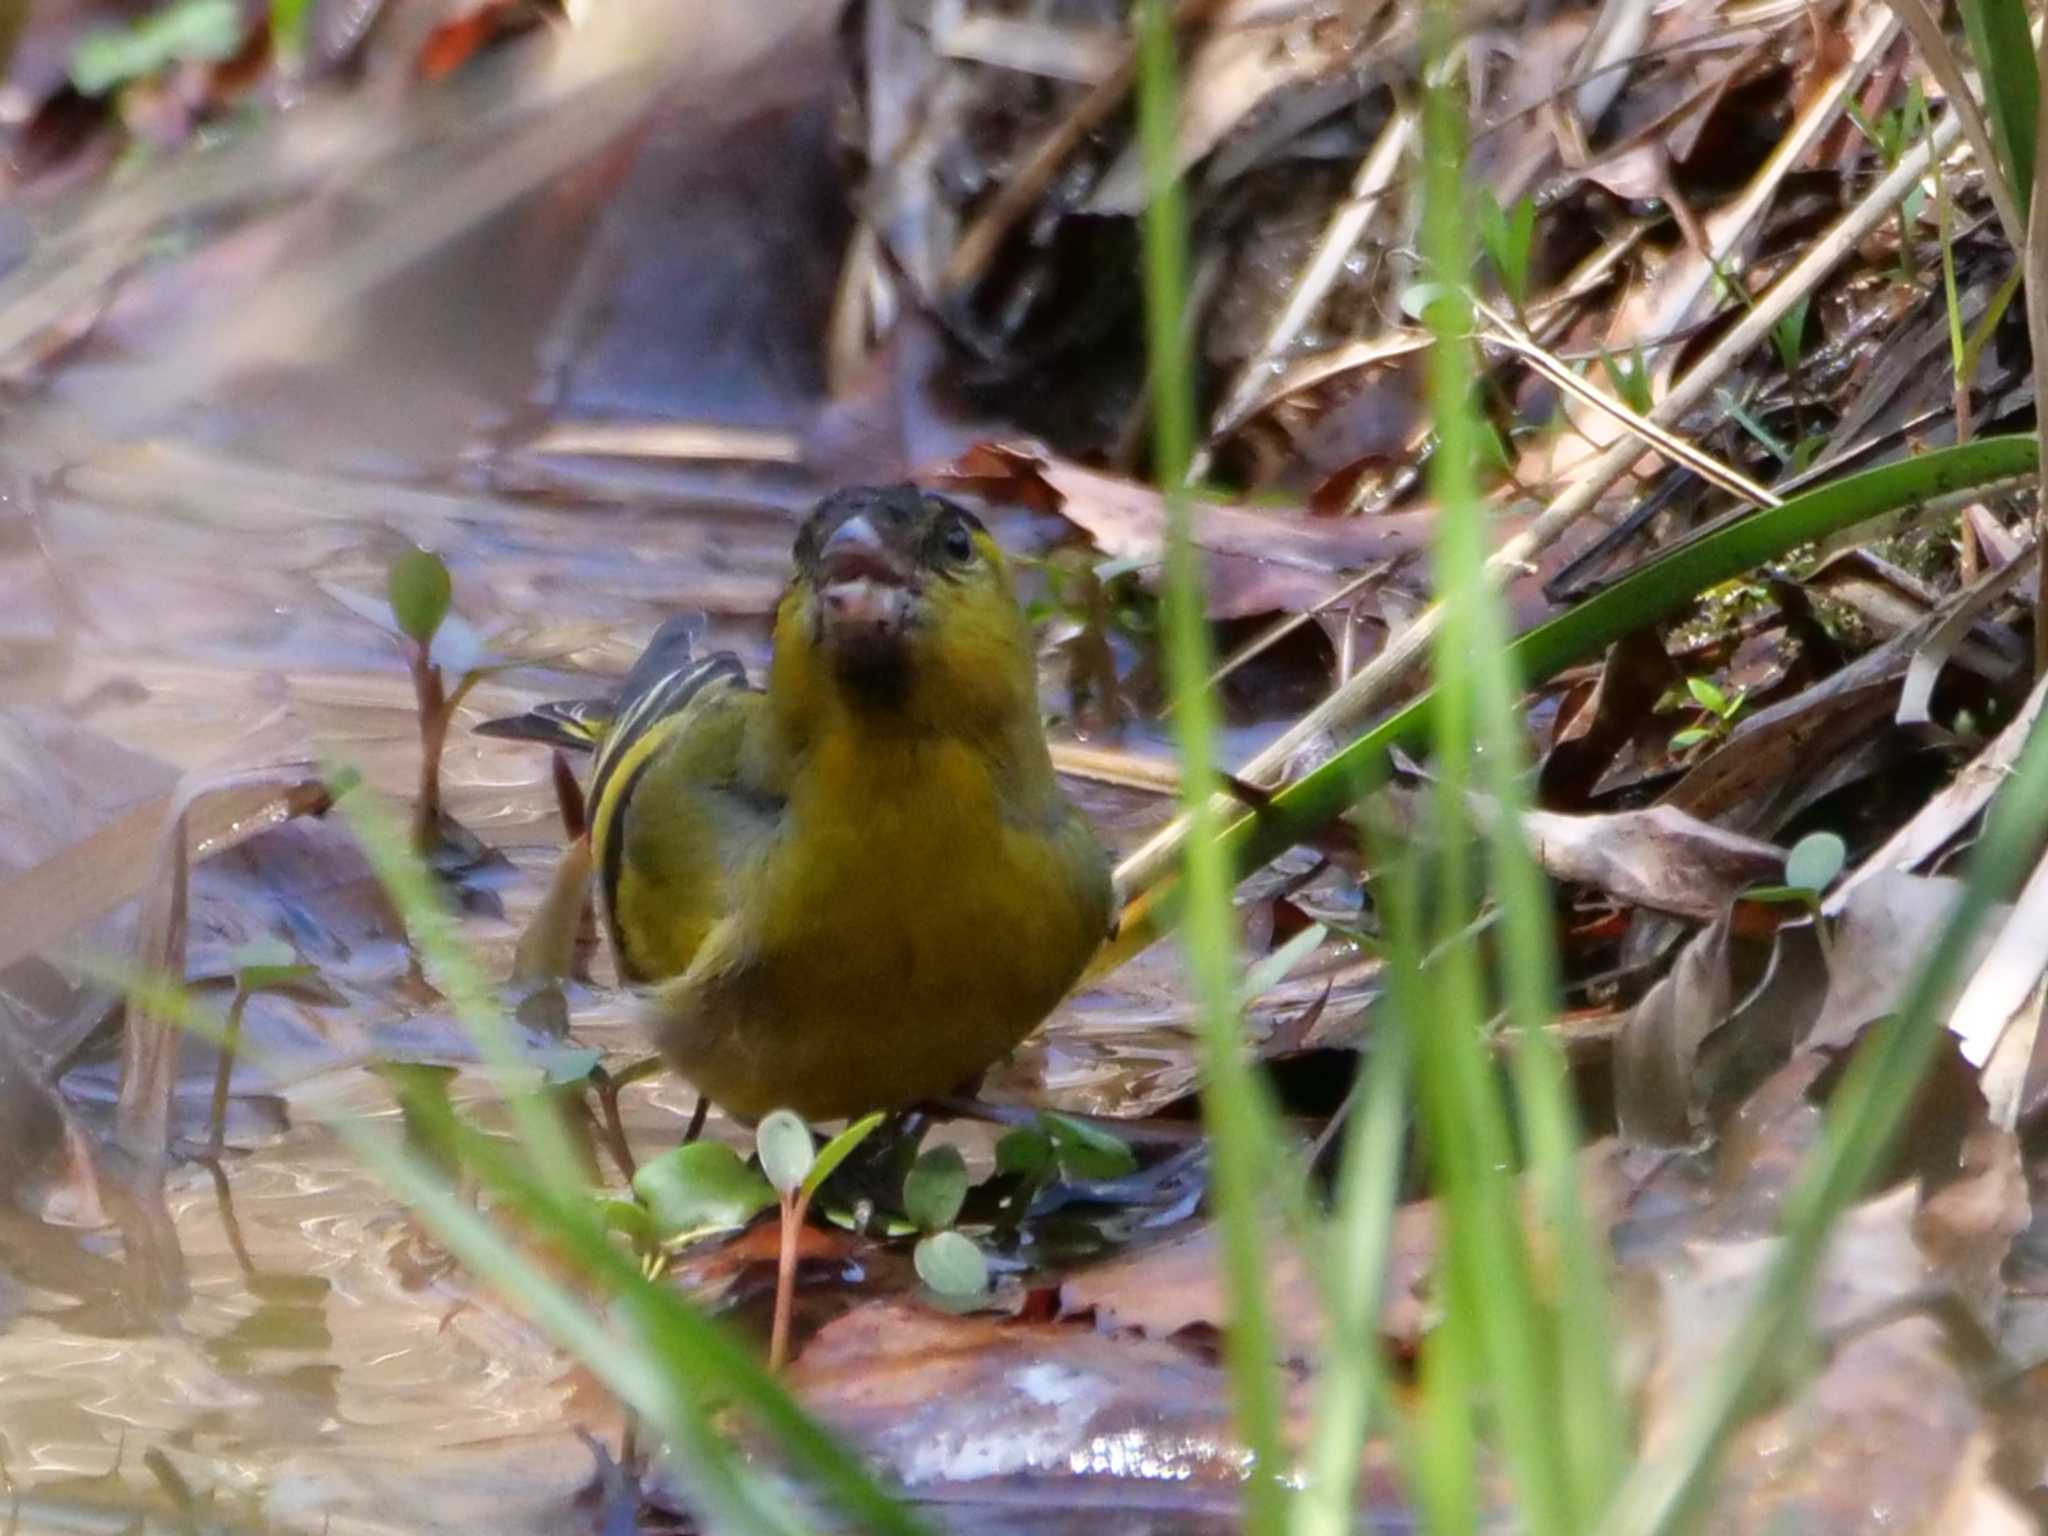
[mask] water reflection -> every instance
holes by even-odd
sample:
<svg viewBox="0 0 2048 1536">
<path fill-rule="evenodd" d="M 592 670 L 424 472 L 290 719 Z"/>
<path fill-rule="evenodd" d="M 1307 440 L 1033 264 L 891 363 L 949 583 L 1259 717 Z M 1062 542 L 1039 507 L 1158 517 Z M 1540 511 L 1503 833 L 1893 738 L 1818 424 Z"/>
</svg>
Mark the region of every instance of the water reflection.
<svg viewBox="0 0 2048 1536">
<path fill-rule="evenodd" d="M 575 1426 L 615 1435 L 611 1412 L 545 1342 L 421 1241 L 384 1192 L 317 1126 L 302 1124 L 255 1148 L 169 1170 L 157 1191 L 101 1170 L 106 1227 L 69 1227 L 0 1203 L 0 1427 L 9 1478 L 26 1499 L 20 1530 L 131 1529 L 101 1522 L 107 1509 L 154 1511 L 148 1529 L 181 1529 L 144 1452 L 161 1453 L 209 1505 L 203 1530 L 411 1531 L 422 1480 L 433 1482 L 437 1520 L 467 1506 L 488 1529 L 548 1531 L 592 1471 Z M 298 1089 L 330 1108 L 390 1112 L 361 1076 L 336 1073 Z M 641 1113 L 631 1129 L 644 1139 L 652 1130 Z"/>
</svg>

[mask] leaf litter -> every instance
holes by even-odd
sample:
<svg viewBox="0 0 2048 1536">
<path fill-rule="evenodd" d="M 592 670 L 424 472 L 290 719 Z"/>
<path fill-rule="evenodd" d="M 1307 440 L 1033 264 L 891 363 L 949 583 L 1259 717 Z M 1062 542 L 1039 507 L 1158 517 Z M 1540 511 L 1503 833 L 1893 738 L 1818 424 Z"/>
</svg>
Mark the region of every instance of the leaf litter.
<svg viewBox="0 0 2048 1536">
<path fill-rule="evenodd" d="M 1057 22 L 868 2 L 711 36 L 736 100 L 792 60 L 758 121 L 662 118 L 648 83 L 572 28 L 523 36 L 492 9 L 366 36 L 469 108 L 451 163 L 467 177 L 431 219 L 405 198 L 352 232 L 336 193 L 368 170 L 402 177 L 416 122 L 383 139 L 321 139 L 361 104 L 349 88 L 278 115 L 212 180 L 204 157 L 152 166 L 145 192 L 73 213 L 0 288 L 8 376 L 47 384 L 17 469 L 39 488 L 11 512 L 4 588 L 42 617 L 3 632 L 23 772 L 4 803 L 8 1008 L 0 1169 L 44 1216 L 80 1208 L 112 1106 L 158 1155 L 192 1136 L 211 1051 L 198 1041 L 150 1058 L 138 1020 L 100 1038 L 131 1054 L 55 1075 L 103 1024 L 105 999 L 51 958 L 81 932 L 220 987 L 250 942 L 281 941 L 336 989 L 339 1004 L 264 992 L 246 1026 L 288 1073 L 238 1069 L 224 1188 L 241 1210 L 242 1249 L 316 1282 L 295 1302 L 248 1273 L 208 1174 L 180 1163 L 95 1195 L 130 1236 L 111 1280 L 103 1257 L 38 1219 L 8 1255 L 92 1321 L 154 1341 L 157 1319 L 202 1312 L 209 1350 L 157 1351 L 123 1384 L 143 1401 L 286 1404 L 310 1424 L 425 1319 L 474 1332 L 430 1376 L 445 1391 L 465 1362 L 514 1360 L 526 1395 L 473 1395 L 490 1434 L 536 1446 L 532 1521 L 591 1475 L 556 1401 L 562 1370 L 357 1186 L 336 1214 L 294 1186 L 347 1177 L 292 1112 L 295 1095 L 386 1102 L 356 1068 L 370 1056 L 472 1068 L 357 853 L 312 810 L 318 775 L 208 779 L 193 768 L 242 738 L 252 702 L 287 699 L 304 736 L 405 791 L 418 769 L 406 683 L 391 649 L 324 594 L 377 592 L 401 546 L 445 550 L 466 618 L 549 631 L 534 674 L 491 675 L 470 702 L 494 712 L 617 671 L 637 634 L 676 606 L 707 611 L 717 639 L 759 660 L 791 510 L 833 468 L 857 459 L 977 497 L 1026 551 L 1100 584 L 1081 602 L 1024 573 L 1124 706 L 1157 699 L 1146 675 L 1163 503 L 1143 456 L 1134 154 L 1121 6 L 1063 9 Z M 1619 1134 L 1586 1155 L 1623 1273 L 1645 1434 L 1653 1442 L 1751 1292 L 1843 1051 L 1896 1005 L 1953 895 L 1946 871 L 2036 718 L 2027 686 L 2029 512 L 2010 487 L 1979 488 L 1832 554 L 1795 547 L 1530 694 L 1541 806 L 1528 827 L 1559 908 L 1576 1085 L 1593 1123 Z M 1940 197 L 1873 190 L 1910 161 L 1940 76 L 1884 9 L 1570 8 L 1538 22 L 1495 6 L 1470 39 L 1475 177 L 1499 218 L 1482 231 L 1492 312 L 1477 340 L 1494 449 L 1487 468 L 1519 628 L 1568 606 L 1559 579 L 1613 580 L 1760 485 L 1773 500 L 1815 466 L 1898 459 L 2027 418 L 2032 385 L 2007 356 L 1998 237 L 1984 167 L 1943 126 Z M 1412 6 L 1185 5 L 1187 101 L 1177 131 L 1196 221 L 1211 615 L 1252 636 L 1307 615 L 1327 645 L 1274 649 L 1245 692 L 1272 702 L 1293 682 L 1342 706 L 1251 719 L 1227 745 L 1260 794 L 1300 774 L 1411 686 L 1403 661 L 1428 633 L 1431 451 L 1416 405 Z M 1194 1071 L 1178 974 L 1156 953 L 1082 993 L 986 1089 L 993 1097 L 1130 1117 L 1141 1167 L 1010 1187 L 992 1133 L 967 1151 L 975 1189 L 1023 1210 L 994 1247 L 991 1309 L 947 1313 L 919 1290 L 901 1238 L 813 1227 L 791 1381 L 935 1507 L 993 1529 L 1032 1513 L 1156 1499 L 1158 1529 L 1229 1519 L 1240 1458 L 1213 1350 L 1223 1316 L 1198 1162 L 1175 1161 Z M 2038 1356 L 2042 950 L 2032 885 L 1985 933 L 1948 1002 L 1959 1047 L 1912 1122 L 1918 1149 L 1838 1232 L 1809 1335 L 1818 1370 L 1743 1430 L 1710 1518 L 1713 1529 L 2019 1529 L 2040 1508 L 2045 1434 L 2025 1368 Z M 1258 948 L 1321 929 L 1252 1013 L 1292 1126 L 1311 1147 L 1372 1043 L 1377 920 L 1370 867 L 1326 832 L 1242 892 L 1243 927 Z M 557 841 L 543 768 L 456 729 L 445 760 L 451 811 L 510 864 L 464 873 L 467 922 L 501 975 L 543 898 Z M 42 85 L 29 164 L 91 187 L 109 136 L 181 140 L 234 107 L 248 76 L 204 55 L 126 38 L 120 99 L 59 142 L 70 86 Z M 734 146 L 769 145 L 811 245 L 784 287 L 738 213 L 687 258 L 723 273 L 700 297 L 664 253 L 661 171 Z M 409 329 L 457 326 L 458 297 L 507 227 L 563 258 L 500 274 L 561 319 L 504 373 L 516 380 L 396 385 Z M 212 1487 L 249 1466 L 272 1481 L 262 1517 L 301 1529 L 317 1510 L 388 1519 L 405 1502 L 374 1470 L 375 1436 L 328 1460 L 229 1443 L 180 1472 Z M 1433 1324 L 1433 1207 L 1410 1169 L 1379 1330 L 1397 1359 Z M 578 1036 L 622 1067 L 635 1049 L 601 962 L 579 977 L 574 942 L 528 945 Z M 720 296 L 755 293 L 730 393 L 646 363 L 645 332 L 715 338 Z M 679 1254 L 673 1274 L 745 1314 L 775 1247 L 762 1227 Z M 1120 853 L 1138 851 L 1169 819 L 1141 773 L 1082 791 Z M 1757 900 L 1806 832 L 1831 832 L 1850 868 L 1808 907 Z M 1318 1305 L 1299 1255 L 1276 1239 L 1298 1395 L 1318 1359 Z M 631 82 L 586 131 L 541 153 L 523 126 L 592 80 Z M 675 1140 L 680 1090 L 637 1084 L 622 1096 L 631 1152 Z M 1939 271 L 1946 234 L 1960 318 L 2004 337 L 1953 367 Z M 388 1299 L 374 1338 L 344 1345 L 331 1296 L 360 1287 Z M 1109 727 L 1094 762 L 1159 757 L 1157 721 Z M 83 1468 L 99 1437 L 75 1414 L 34 1469 Z M 431 453 L 393 473 L 386 425 L 415 413 Z M 227 1322 L 228 1296 L 300 1338 L 255 1345 Z M 304 455 L 278 450 L 275 398 L 322 429 Z M 836 80 L 848 166 L 788 122 L 821 125 Z M 1368 1509 L 1391 1510 L 1390 1450 L 1366 1447 Z M 504 1456 L 450 1467 L 437 1496 L 502 1475 Z M 364 42 L 315 29 L 315 79 Z M 600 157 L 605 130 L 643 136 L 627 175 Z M 1047 665 L 1047 703 L 1068 723 L 1092 719 Z M 384 1405 L 439 1423 L 425 1396 L 386 1382 Z M 1671 432 L 1709 461 L 1654 469 Z M 355 356 L 333 344 L 336 316 L 366 317 Z M 1796 325 L 1767 285 L 1803 272 Z M 586 73 L 520 72 L 562 48 Z M 178 423 L 180 406 L 214 413 L 203 442 Z"/>
</svg>

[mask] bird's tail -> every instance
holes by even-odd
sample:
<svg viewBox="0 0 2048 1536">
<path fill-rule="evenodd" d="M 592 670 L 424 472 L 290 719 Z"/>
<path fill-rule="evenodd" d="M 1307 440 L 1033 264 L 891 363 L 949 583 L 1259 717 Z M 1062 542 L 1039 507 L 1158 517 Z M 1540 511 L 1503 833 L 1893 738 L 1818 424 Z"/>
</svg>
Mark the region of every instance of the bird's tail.
<svg viewBox="0 0 2048 1536">
<path fill-rule="evenodd" d="M 522 714 L 494 719 L 475 726 L 476 734 L 499 738 L 540 742 L 575 751 L 595 751 L 608 733 L 617 709 L 617 700 L 606 698 L 546 702 Z"/>
</svg>

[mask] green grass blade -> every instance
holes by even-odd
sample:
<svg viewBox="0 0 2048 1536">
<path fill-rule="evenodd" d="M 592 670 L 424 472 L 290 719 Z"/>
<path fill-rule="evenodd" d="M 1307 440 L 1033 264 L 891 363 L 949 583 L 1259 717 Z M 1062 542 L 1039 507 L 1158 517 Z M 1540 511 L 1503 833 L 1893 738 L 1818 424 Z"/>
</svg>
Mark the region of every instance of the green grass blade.
<svg viewBox="0 0 2048 1536">
<path fill-rule="evenodd" d="M 1391 957 L 1387 1000 L 1378 1011 L 1369 1054 L 1361 1068 L 1345 1135 L 1335 1197 L 1334 1219 L 1324 1259 L 1329 1334 L 1319 1368 L 1303 1490 L 1291 1510 L 1290 1536 L 1345 1536 L 1357 1523 L 1353 1505 L 1361 1452 L 1376 1404 L 1385 1400 L 1379 1324 L 1407 1119 L 1412 1052 L 1412 1021 L 1426 1014 L 1419 985 L 1416 948 L 1412 943 Z"/>
<path fill-rule="evenodd" d="M 2039 445 L 2031 434 L 2012 434 L 1930 452 L 1834 481 L 1685 544 L 1513 641 L 1505 659 L 1528 684 L 1538 683 L 1641 627 L 1681 612 L 1699 593 L 1810 542 L 1914 505 L 2033 474 Z M 1360 785 L 1376 781 L 1393 746 L 1416 747 L 1427 734 L 1437 694 L 1426 693 L 1376 726 L 1308 775 L 1278 793 L 1270 805 L 1231 824 L 1222 834 L 1239 869 L 1252 869 L 1324 826 L 1356 802 Z M 1132 953 L 1163 931 L 1179 894 L 1165 881 L 1126 917 L 1126 931 L 1114 946 L 1118 955 Z"/>
<path fill-rule="evenodd" d="M 1722 1352 L 1720 1369 L 1696 1394 L 1668 1449 L 1632 1472 L 1598 1536 L 1664 1536 L 1684 1530 L 1698 1513 L 1723 1448 L 1759 1389 L 1804 1329 L 1804 1313 L 1834 1222 L 1865 1187 L 1895 1139 L 1944 1032 L 1938 1002 L 1960 977 L 1970 942 L 1992 908 L 2027 875 L 2048 832 L 2048 731 L 2036 730 L 1995 802 L 1972 858 L 1965 889 L 1897 1014 L 1870 1032 L 1854 1056 L 1835 1095 L 1820 1145 L 1788 1201 L 1783 1244 L 1767 1272 L 1761 1298 Z"/>
<path fill-rule="evenodd" d="M 1483 1378 L 1476 1363 L 1477 1352 L 1470 1313 L 1461 1308 L 1446 1315 L 1424 1340 L 1419 1363 L 1420 1400 L 1410 1462 L 1414 1496 L 1422 1512 L 1424 1528 L 1435 1536 L 1466 1536 L 1480 1529 L 1479 1490 L 1482 1484 L 1473 1404 L 1481 1394 Z"/>
<path fill-rule="evenodd" d="M 2033 187 L 2040 88 L 2028 16 L 2022 0 L 1958 0 L 1970 48 L 1979 71 L 1992 138 L 2022 218 L 2028 217 Z"/>
<path fill-rule="evenodd" d="M 1542 1296 L 1526 1325 L 1547 1336 L 1533 1348 L 1553 1362 L 1555 1373 L 1516 1414 L 1526 1415 L 1523 1461 L 1556 1453 L 1562 1486 L 1558 1529 L 1581 1530 L 1608 1502 L 1629 1440 L 1611 1362 L 1610 1277 L 1603 1242 L 1590 1232 L 1580 1203 L 1577 1162 L 1581 1133 L 1564 1062 L 1550 1032 L 1559 988 L 1550 892 L 1522 833 L 1528 766 L 1520 674 L 1514 663 L 1507 620 L 1485 573 L 1487 548 L 1479 490 L 1473 477 L 1480 427 L 1471 407 L 1474 378 L 1461 301 L 1447 302 L 1437 343 L 1435 410 L 1439 441 L 1437 582 L 1445 616 L 1435 649 L 1439 688 L 1449 690 L 1437 714 L 1440 742 L 1447 715 L 1470 710 L 1479 785 L 1498 807 L 1485 832 L 1494 893 L 1501 912 L 1500 984 L 1515 1037 L 1511 1059 L 1523 1157 L 1557 1262 L 1555 1296 Z M 1435 232 L 1431 252 L 1439 271 L 1469 270 L 1455 203 L 1464 182 L 1454 165 L 1431 188 L 1452 210 Z M 1443 762 L 1446 791 L 1440 803 L 1445 828 L 1466 822 L 1462 796 L 1450 798 L 1451 764 Z M 1463 868 L 1462 837 L 1446 837 Z M 1512 1430 L 1518 1419 L 1503 1410 L 1503 1423 Z"/>
<path fill-rule="evenodd" d="M 313 1115 L 424 1219 L 435 1234 L 485 1282 L 499 1288 L 653 1426 L 705 1483 L 691 1488 L 733 1515 L 736 1530 L 784 1533 L 809 1529 L 778 1514 L 787 1502 L 732 1452 L 709 1418 L 713 1408 L 729 1402 L 771 1435 L 796 1467 L 866 1529 L 898 1536 L 929 1536 L 929 1529 L 877 1483 L 855 1456 L 812 1419 L 740 1342 L 676 1291 L 651 1281 L 605 1229 L 586 1191 L 552 1189 L 529 1162 L 460 1119 L 444 1096 L 412 1091 L 406 1105 L 430 1133 L 453 1145 L 491 1193 L 552 1240 L 556 1252 L 579 1263 L 635 1327 L 641 1348 L 625 1340 L 451 1190 L 445 1178 L 372 1121 L 313 1109 Z M 204 1038 L 221 1039 L 225 1024 L 181 985 L 112 966 L 92 970 L 157 1014 Z M 261 1066 L 265 1055 L 245 1040 L 245 1054 Z"/>
<path fill-rule="evenodd" d="M 682 1462 L 689 1495 L 712 1520 L 744 1530 L 799 1536 L 808 1528 L 786 1499 L 741 1465 L 717 1433 L 706 1400 L 683 1388 L 687 1380 L 656 1352 L 631 1348 L 473 1209 L 456 1196 L 432 1168 L 366 1127 L 336 1124 L 337 1133 L 354 1154 L 414 1210 L 467 1269 L 486 1280 L 562 1346 L 595 1368 L 600 1378 L 645 1418 Z M 628 1301 L 639 1332 L 651 1332 L 644 1304 Z"/>
<path fill-rule="evenodd" d="M 584 1183 L 583 1168 L 562 1119 L 556 1112 L 532 1063 L 522 1054 L 505 1015 L 474 962 L 443 892 L 412 848 L 398 817 L 350 770 L 335 767 L 327 774 L 331 782 L 353 782 L 353 787 L 336 801 L 336 809 L 357 839 L 378 878 L 399 911 L 414 949 L 433 983 L 447 999 L 456 1018 L 497 1077 L 524 1152 L 551 1186 L 566 1192 Z"/>
<path fill-rule="evenodd" d="M 600 1229 L 587 1200 L 563 1197 L 546 1187 L 521 1160 L 509 1156 L 500 1143 L 456 1119 L 444 1101 L 421 1099 L 414 1108 L 458 1138 L 465 1161 L 491 1190 L 564 1245 L 613 1299 L 627 1305 L 671 1382 L 727 1400 L 773 1436 L 792 1459 L 863 1529 L 914 1536 L 928 1529 L 878 1485 L 854 1455 L 806 1413 L 746 1347 L 672 1289 L 646 1279 L 636 1260 Z"/>
<path fill-rule="evenodd" d="M 492 1190 L 549 1236 L 560 1251 L 577 1259 L 634 1321 L 658 1368 L 650 1375 L 581 1304 L 561 1293 L 430 1173 L 423 1174 L 367 1126 L 342 1116 L 323 1117 L 335 1134 L 421 1212 L 451 1249 L 516 1301 L 643 1413 L 701 1476 L 718 1502 L 731 1495 L 741 1530 L 801 1531 L 804 1526 L 765 1516 L 778 1502 L 756 1475 L 743 1475 L 706 1417 L 705 1397 L 730 1399 L 775 1437 L 796 1464 L 867 1529 L 916 1536 L 927 1530 L 871 1478 L 855 1456 L 807 1415 L 745 1348 L 676 1292 L 651 1282 L 605 1229 L 588 1194 L 574 1150 L 541 1090 L 516 1087 L 537 1074 L 516 1048 L 511 1026 L 488 990 L 424 864 L 414 854 L 396 817 L 359 785 L 337 801 L 432 974 L 490 1066 L 505 1080 L 521 1156 L 460 1122 L 444 1098 L 413 1092 L 407 1103 L 428 1131 L 454 1138 Z M 219 1031 L 179 987 L 155 984 L 143 994 L 163 1016 L 218 1039 Z M 121 976 L 132 995 L 143 984 Z"/>
<path fill-rule="evenodd" d="M 1545 892 L 1527 863 L 1515 817 L 1523 760 L 1518 681 L 1503 663 L 1506 630 L 1485 575 L 1487 540 L 1477 471 L 1482 433 L 1473 406 L 1472 312 L 1466 286 L 1471 270 L 1463 163 L 1464 101 L 1445 65 L 1457 28 L 1451 0 L 1430 6 L 1426 64 L 1424 254 L 1442 289 L 1429 307 L 1431 410 L 1438 443 L 1430 478 L 1436 514 L 1435 587 L 1444 618 L 1435 639 L 1438 880 L 1436 924 L 1440 955 L 1431 979 L 1439 1005 L 1418 1049 L 1418 1072 L 1429 1151 L 1445 1213 L 1448 1292 L 1487 1370 L 1487 1402 L 1511 1470 L 1520 1520 L 1539 1536 L 1578 1536 L 1575 1415 L 1559 1412 L 1559 1361 L 1571 1368 L 1571 1386 L 1589 1390 L 1605 1369 L 1606 1335 L 1590 1340 L 1599 1353 L 1588 1363 L 1563 1350 L 1527 1245 L 1513 1172 L 1512 1124 L 1485 1039 L 1489 1002 L 1473 919 L 1480 906 L 1468 841 L 1467 789 L 1475 777 L 1504 802 L 1492 839 L 1496 866 L 1524 875 L 1503 892 L 1510 938 L 1506 987 L 1524 1034 L 1516 1050 L 1532 1166 L 1542 1206 L 1566 1249 L 1584 1249 L 1575 1192 L 1576 1131 L 1552 1064 L 1539 1053 L 1556 988 Z"/>
<path fill-rule="evenodd" d="M 1225 1347 L 1239 1428 L 1253 1459 L 1245 1487 L 1245 1529 L 1257 1536 L 1278 1536 L 1284 1515 L 1285 1449 L 1281 1434 L 1281 1389 L 1265 1283 L 1267 1234 L 1262 1221 L 1260 1190 L 1274 1159 L 1257 1098 L 1260 1089 L 1242 1034 L 1230 863 L 1215 833 L 1216 705 L 1205 683 L 1213 667 L 1200 559 L 1192 540 L 1184 482 L 1193 452 L 1194 416 L 1186 324 L 1185 218 L 1176 163 L 1178 97 L 1172 7 L 1164 0 L 1143 0 L 1138 9 L 1138 125 L 1148 184 L 1143 230 L 1155 476 L 1166 492 L 1169 527 L 1166 556 L 1165 647 L 1185 803 L 1194 824 L 1183 869 L 1188 899 L 1183 939 L 1202 1017 L 1204 1117 L 1213 1140 L 1213 1188 L 1229 1310 Z"/>
</svg>

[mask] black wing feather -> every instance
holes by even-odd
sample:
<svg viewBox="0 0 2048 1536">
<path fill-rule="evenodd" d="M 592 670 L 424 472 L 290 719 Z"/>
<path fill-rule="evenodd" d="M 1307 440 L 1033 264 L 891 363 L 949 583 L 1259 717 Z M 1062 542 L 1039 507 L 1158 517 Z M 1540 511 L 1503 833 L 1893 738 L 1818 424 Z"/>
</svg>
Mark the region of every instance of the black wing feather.
<svg viewBox="0 0 2048 1536">
<path fill-rule="evenodd" d="M 473 728 L 478 735 L 504 739 L 535 741 L 575 751 L 593 751 L 602 743 L 618 704 L 609 697 L 543 703 L 522 715 L 492 719 Z"/>
<path fill-rule="evenodd" d="M 610 725 L 599 749 L 587 797 L 593 808 L 602 804 L 613 771 L 648 730 L 679 712 L 706 686 L 723 681 L 746 687 L 745 666 L 735 654 L 722 651 L 693 661 L 690 655 L 698 630 L 694 620 L 672 619 L 661 628 L 625 678 Z"/>
<path fill-rule="evenodd" d="M 544 703 L 521 715 L 491 720 L 475 727 L 477 734 L 504 739 L 528 740 L 579 751 L 596 751 L 597 757 L 587 801 L 597 807 L 613 767 L 647 730 L 684 708 L 704 686 L 719 679 L 746 685 L 745 667 L 733 653 L 721 652 L 693 661 L 691 655 L 702 625 L 696 616 L 681 616 L 663 623 L 627 674 L 616 696 Z"/>
</svg>

